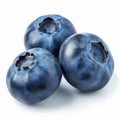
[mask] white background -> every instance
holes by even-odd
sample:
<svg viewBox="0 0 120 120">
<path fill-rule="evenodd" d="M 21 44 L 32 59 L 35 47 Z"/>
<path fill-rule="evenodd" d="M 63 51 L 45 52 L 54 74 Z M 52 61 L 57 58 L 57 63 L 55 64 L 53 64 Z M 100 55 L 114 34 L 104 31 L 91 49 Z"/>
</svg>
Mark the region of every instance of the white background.
<svg viewBox="0 0 120 120">
<path fill-rule="evenodd" d="M 120 41 L 120 5 L 119 0 L 0 0 L 0 120 L 61 120 L 120 120 L 120 113 L 119 115 L 120 107 Z M 57 91 L 50 97 L 44 101 L 36 105 L 31 106 L 25 105 L 17 101 L 10 95 L 6 86 L 6 74 L 9 67 L 13 60 L 17 55 L 25 50 L 24 45 L 23 39 L 25 31 L 27 27 L 33 20 L 42 15 L 46 15 L 47 14 L 59 14 L 69 19 L 74 25 L 79 33 L 86 32 L 93 33 L 101 37 L 108 45 L 113 55 L 115 62 L 115 67 L 113 75 L 110 81 L 103 89 L 93 93 L 88 94 L 84 94 L 80 93 L 72 87 L 63 79 L 61 85 Z"/>
</svg>

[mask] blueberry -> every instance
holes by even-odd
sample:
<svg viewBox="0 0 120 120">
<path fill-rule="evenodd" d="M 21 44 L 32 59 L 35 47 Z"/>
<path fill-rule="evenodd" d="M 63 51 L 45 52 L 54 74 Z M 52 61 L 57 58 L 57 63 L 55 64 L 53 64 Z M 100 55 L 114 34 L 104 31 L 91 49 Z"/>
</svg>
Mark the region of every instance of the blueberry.
<svg viewBox="0 0 120 120">
<path fill-rule="evenodd" d="M 6 81 L 7 85 L 8 88 L 13 97 L 14 97 L 18 100 L 24 103 L 31 104 L 39 102 L 47 98 L 52 94 L 53 94 L 58 87 L 60 83 L 62 74 L 58 60 L 48 51 L 44 49 L 40 48 L 33 48 L 22 53 L 16 57 L 9 69 L 7 73 Z"/>
<path fill-rule="evenodd" d="M 89 92 L 98 90 L 102 88 L 107 84 L 110 79 L 113 72 L 114 67 L 114 63 L 113 58 L 109 49 L 105 42 L 100 38 L 97 36 L 93 34 L 87 33 L 83 34 L 76 34 L 69 37 L 62 45 L 60 51 L 60 62 L 63 73 L 67 81 L 73 86 L 79 90 L 83 92 Z"/>
<path fill-rule="evenodd" d="M 59 50 L 62 43 L 66 38 L 75 33 L 76 33 L 76 31 L 72 23 L 67 19 L 59 15 L 53 14 L 50 15 L 45 15 L 40 17 L 35 20 L 29 25 L 27 29 L 24 37 L 24 41 L 26 49 L 29 49 L 37 47 L 41 47 L 46 49 L 53 53 L 58 59 L 59 54 Z"/>
</svg>

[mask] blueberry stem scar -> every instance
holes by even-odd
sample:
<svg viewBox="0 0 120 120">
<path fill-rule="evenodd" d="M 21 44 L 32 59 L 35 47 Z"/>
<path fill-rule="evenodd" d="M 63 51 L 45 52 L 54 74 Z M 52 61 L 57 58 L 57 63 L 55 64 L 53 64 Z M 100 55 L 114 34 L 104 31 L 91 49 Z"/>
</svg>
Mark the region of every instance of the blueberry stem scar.
<svg viewBox="0 0 120 120">
<path fill-rule="evenodd" d="M 22 70 L 21 69 L 21 66 L 24 62 L 28 60 L 32 61 L 33 64 L 34 60 L 34 54 L 27 53 L 23 56 L 20 56 L 18 61 L 17 61 L 15 65 L 16 65 L 17 68 L 18 66 L 18 71 Z M 26 64 L 26 67 L 29 68 L 30 66 L 30 64 Z"/>
<path fill-rule="evenodd" d="M 100 62 L 105 62 L 107 58 L 108 54 L 108 53 L 104 48 L 101 42 L 95 43 L 97 42 L 93 42 L 92 45 L 92 49 L 96 48 L 99 52 L 101 52 L 102 57 L 102 61 Z M 95 52 L 97 51 L 94 50 L 93 54 L 92 52 L 94 59 L 96 57 L 96 53 Z"/>
<path fill-rule="evenodd" d="M 47 17 L 49 18 L 44 19 L 43 22 L 42 21 L 39 25 L 39 29 L 38 27 L 39 31 L 40 31 L 44 33 L 50 34 L 54 33 L 57 29 L 58 28 L 58 24 L 51 18 Z"/>
</svg>

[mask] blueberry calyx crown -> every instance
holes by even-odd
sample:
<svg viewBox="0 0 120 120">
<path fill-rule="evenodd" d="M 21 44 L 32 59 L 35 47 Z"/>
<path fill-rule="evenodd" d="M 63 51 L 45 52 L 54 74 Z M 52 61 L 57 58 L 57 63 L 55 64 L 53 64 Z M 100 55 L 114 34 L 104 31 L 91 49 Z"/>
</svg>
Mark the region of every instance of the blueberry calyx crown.
<svg viewBox="0 0 120 120">
<path fill-rule="evenodd" d="M 26 70 L 30 68 L 30 66 L 34 64 L 34 59 L 35 57 L 33 53 L 30 54 L 29 52 L 25 52 L 27 53 L 23 56 L 19 56 L 19 58 L 16 63 L 17 64 L 15 64 L 18 69 L 19 72 L 22 68 L 23 69 Z"/>
<path fill-rule="evenodd" d="M 108 50 L 107 52 L 101 42 L 96 42 L 98 43 L 94 42 L 92 44 L 91 53 L 93 58 L 97 61 L 101 63 L 107 62 L 106 61 L 106 60 L 108 56 Z"/>
<path fill-rule="evenodd" d="M 38 27 L 39 31 L 40 31 L 47 34 L 51 34 L 55 32 L 56 30 L 57 32 L 58 26 L 58 25 L 53 19 L 48 17 L 49 18 L 44 19 L 39 25 L 39 29 Z"/>
</svg>

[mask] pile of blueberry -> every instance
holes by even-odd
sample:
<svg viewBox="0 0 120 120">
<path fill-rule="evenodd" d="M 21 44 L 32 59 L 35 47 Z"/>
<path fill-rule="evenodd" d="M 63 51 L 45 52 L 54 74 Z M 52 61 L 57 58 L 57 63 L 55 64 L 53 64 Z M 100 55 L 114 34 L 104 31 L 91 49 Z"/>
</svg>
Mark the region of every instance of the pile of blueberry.
<svg viewBox="0 0 120 120">
<path fill-rule="evenodd" d="M 12 96 L 18 100 L 22 102 L 27 104 L 31 104 L 39 102 L 47 98 L 54 93 L 59 86 L 61 81 L 62 73 L 68 82 L 73 86 L 82 92 L 89 92 L 98 90 L 102 88 L 107 84 L 110 79 L 113 72 L 114 66 L 114 61 L 110 51 L 108 47 L 104 41 L 99 37 L 93 34 L 87 33 L 81 34 L 77 34 L 75 29 L 72 23 L 67 19 L 59 15 L 46 15 L 38 18 L 31 23 L 28 27 L 25 34 L 24 39 L 25 48 L 28 50 L 18 55 L 13 62 L 8 71 L 6 80 L 7 86 Z"/>
</svg>

